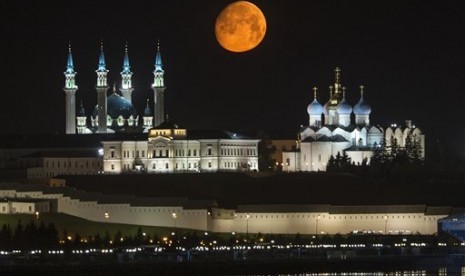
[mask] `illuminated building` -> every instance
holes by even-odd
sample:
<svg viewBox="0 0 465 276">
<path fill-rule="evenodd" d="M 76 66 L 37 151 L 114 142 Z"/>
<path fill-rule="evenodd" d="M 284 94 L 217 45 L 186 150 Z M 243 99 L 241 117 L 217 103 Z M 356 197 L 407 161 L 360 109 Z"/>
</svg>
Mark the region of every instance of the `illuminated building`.
<svg viewBox="0 0 465 276">
<path fill-rule="evenodd" d="M 296 150 L 283 152 L 283 171 L 325 171 L 329 160 L 331 156 L 347 154 L 355 164 L 369 163 L 375 149 L 383 145 L 389 148 L 395 139 L 399 147 L 404 147 L 407 139 L 411 139 L 421 147 L 421 157 L 424 158 L 425 137 L 421 130 L 413 125 L 411 121 L 407 120 L 405 126 L 393 125 L 387 128 L 383 128 L 378 125 L 372 125 L 370 121 L 371 107 L 364 97 L 364 86 L 360 86 L 360 97 L 358 102 L 353 106 L 349 104 L 346 98 L 346 88 L 341 85 L 341 69 L 335 68 L 335 84 L 329 87 L 329 99 L 323 107 L 318 100 L 317 87 L 314 88 L 314 99 L 307 109 L 309 116 L 309 125 L 301 128 L 298 133 L 297 145 Z"/>
</svg>

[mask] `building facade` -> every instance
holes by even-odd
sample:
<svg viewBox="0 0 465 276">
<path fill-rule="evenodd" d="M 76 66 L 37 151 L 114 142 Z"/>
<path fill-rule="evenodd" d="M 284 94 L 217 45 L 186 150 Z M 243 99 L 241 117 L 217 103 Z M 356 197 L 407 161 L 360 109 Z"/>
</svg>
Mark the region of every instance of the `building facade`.
<svg viewBox="0 0 465 276">
<path fill-rule="evenodd" d="M 137 141 L 103 141 L 103 167 L 104 173 L 118 173 L 136 171 L 152 173 L 195 172 L 240 171 L 258 171 L 258 146 L 259 140 L 245 137 L 238 134 L 225 131 L 189 131 L 167 121 L 166 121 L 157 127 L 150 129 L 147 140 Z"/>
<path fill-rule="evenodd" d="M 392 125 L 386 128 L 371 123 L 370 116 L 372 109 L 364 97 L 364 86 L 360 86 L 360 99 L 353 107 L 346 99 L 346 89 L 341 83 L 341 69 L 335 68 L 335 83 L 329 87 L 329 100 L 323 105 L 319 103 L 316 86 L 314 90 L 314 100 L 308 105 L 307 110 L 309 117 L 309 125 L 301 127 L 297 136 L 297 150 L 283 152 L 283 171 L 325 171 L 330 157 L 346 153 L 355 164 L 369 163 L 375 149 L 382 146 L 389 148 L 394 142 L 401 147 L 405 147 L 408 138 L 421 147 L 421 158 L 425 157 L 425 136 L 421 130 L 412 124 L 412 120 L 407 120 L 404 126 Z"/>
</svg>

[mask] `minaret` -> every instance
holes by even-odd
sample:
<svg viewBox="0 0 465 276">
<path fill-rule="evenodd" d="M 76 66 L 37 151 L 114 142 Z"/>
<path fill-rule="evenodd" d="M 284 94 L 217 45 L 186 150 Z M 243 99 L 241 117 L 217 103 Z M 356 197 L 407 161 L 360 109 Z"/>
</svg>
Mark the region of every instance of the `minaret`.
<svg viewBox="0 0 465 276">
<path fill-rule="evenodd" d="M 65 85 L 63 89 L 66 94 L 66 134 L 76 134 L 76 111 L 75 94 L 78 88 L 78 87 L 75 83 L 75 77 L 77 73 L 74 71 L 74 67 L 72 55 L 71 50 L 71 44 L 69 44 L 69 49 L 67 61 L 66 71 L 64 72 L 65 78 Z"/>
<path fill-rule="evenodd" d="M 165 116 L 164 109 L 164 92 L 166 87 L 164 85 L 164 72 L 161 57 L 159 42 L 158 42 L 156 55 L 155 62 L 155 70 L 153 71 L 154 77 L 154 83 L 152 84 L 152 88 L 154 92 L 154 115 L 153 126 L 157 126 L 161 124 L 164 120 Z"/>
<path fill-rule="evenodd" d="M 109 71 L 106 68 L 105 59 L 103 49 L 103 41 L 101 44 L 101 52 L 100 50 L 98 69 L 96 70 L 97 76 L 97 82 L 96 89 L 98 96 L 98 133 L 107 133 L 107 92 L 108 88 L 107 79 L 107 75 Z"/>
<path fill-rule="evenodd" d="M 131 79 L 133 74 L 130 70 L 127 42 L 125 46 L 125 51 L 123 63 L 123 70 L 121 73 L 122 79 L 122 83 L 120 91 L 121 91 L 124 98 L 131 103 L 132 103 L 132 96 L 131 96 L 133 91 Z"/>
</svg>

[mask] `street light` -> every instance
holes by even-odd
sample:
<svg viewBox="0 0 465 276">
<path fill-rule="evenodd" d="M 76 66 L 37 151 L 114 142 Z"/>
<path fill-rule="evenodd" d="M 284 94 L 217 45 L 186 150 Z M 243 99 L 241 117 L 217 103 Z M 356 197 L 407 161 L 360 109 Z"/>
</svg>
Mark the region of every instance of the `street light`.
<svg viewBox="0 0 465 276">
<path fill-rule="evenodd" d="M 108 212 L 106 212 L 104 213 L 104 217 L 106 221 L 107 223 L 108 221 L 110 216 Z"/>
<path fill-rule="evenodd" d="M 321 217 L 319 214 L 316 219 L 316 228 L 315 233 L 317 236 L 318 232 L 318 223 Z"/>
<path fill-rule="evenodd" d="M 39 212 L 37 211 L 35 212 L 36 220 L 39 220 Z"/>
<path fill-rule="evenodd" d="M 172 214 L 172 217 L 174 221 L 174 228 L 176 228 L 176 223 L 177 215 L 174 211 Z"/>
</svg>

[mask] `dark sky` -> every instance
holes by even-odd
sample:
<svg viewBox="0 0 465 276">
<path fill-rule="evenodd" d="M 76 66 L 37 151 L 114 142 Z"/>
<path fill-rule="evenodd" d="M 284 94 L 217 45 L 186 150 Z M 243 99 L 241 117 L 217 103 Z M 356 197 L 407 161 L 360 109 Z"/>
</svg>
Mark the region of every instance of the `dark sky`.
<svg viewBox="0 0 465 276">
<path fill-rule="evenodd" d="M 96 103 L 95 82 L 100 39 L 104 41 L 110 83 L 120 80 L 124 43 L 128 41 L 134 88 L 133 101 L 137 109 L 142 113 L 147 98 L 154 99 L 150 87 L 157 39 L 160 39 L 165 72 L 166 96 L 166 109 L 171 119 L 183 127 L 201 129 L 224 129 L 253 132 L 262 129 L 273 131 L 297 131 L 300 125 L 308 124 L 307 106 L 312 100 L 312 87 L 317 85 L 321 104 L 329 98 L 328 86 L 333 83 L 335 66 L 342 68 L 342 82 L 347 88 L 347 98 L 354 105 L 359 98 L 359 85 L 366 85 L 366 99 L 372 106 L 371 123 L 384 126 L 410 119 L 426 132 L 429 144 L 438 140 L 463 152 L 465 118 L 463 90 L 463 81 L 465 73 L 465 8 L 464 1 L 426 1 L 422 0 L 386 1 L 337 1 L 333 0 L 301 1 L 252 1 L 263 10 L 267 20 L 267 33 L 263 42 L 254 50 L 240 54 L 228 52 L 220 47 L 214 37 L 214 26 L 217 15 L 230 1 L 217 0 L 195 1 L 178 0 L 162 1 L 22 1 L 5 0 L 0 2 L 0 31 L 1 35 L 0 68 L 0 114 L 7 133 L 63 133 L 65 129 L 64 120 L 64 78 L 68 41 L 72 44 L 78 86 L 77 99 L 83 101 L 88 113 Z"/>
</svg>

